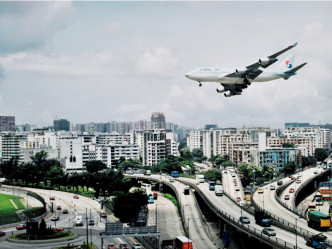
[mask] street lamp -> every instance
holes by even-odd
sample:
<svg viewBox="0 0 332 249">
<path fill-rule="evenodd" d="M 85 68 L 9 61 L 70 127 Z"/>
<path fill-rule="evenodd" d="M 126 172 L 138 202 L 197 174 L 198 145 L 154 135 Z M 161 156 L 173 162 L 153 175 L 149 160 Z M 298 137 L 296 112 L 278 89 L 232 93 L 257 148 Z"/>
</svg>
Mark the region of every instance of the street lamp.
<svg viewBox="0 0 332 249">
<path fill-rule="evenodd" d="M 295 218 L 295 235 L 296 243 L 296 247 L 295 248 L 297 249 L 298 248 L 297 245 L 297 218 Z"/>
</svg>

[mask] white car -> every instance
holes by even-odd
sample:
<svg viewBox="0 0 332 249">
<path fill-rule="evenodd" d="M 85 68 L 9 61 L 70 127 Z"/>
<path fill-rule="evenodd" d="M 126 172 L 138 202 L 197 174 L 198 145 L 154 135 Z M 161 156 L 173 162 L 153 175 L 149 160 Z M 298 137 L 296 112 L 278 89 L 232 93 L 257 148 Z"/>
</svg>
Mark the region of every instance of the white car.
<svg viewBox="0 0 332 249">
<path fill-rule="evenodd" d="M 141 244 L 137 243 L 134 243 L 132 247 L 132 249 L 142 249 L 142 248 Z"/>
</svg>

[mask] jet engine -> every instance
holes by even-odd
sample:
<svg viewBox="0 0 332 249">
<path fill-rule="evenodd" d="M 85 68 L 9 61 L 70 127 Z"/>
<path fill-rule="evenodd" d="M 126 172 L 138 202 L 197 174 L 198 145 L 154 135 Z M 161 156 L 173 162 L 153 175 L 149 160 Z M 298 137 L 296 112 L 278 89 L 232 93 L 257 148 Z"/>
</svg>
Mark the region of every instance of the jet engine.
<svg viewBox="0 0 332 249">
<path fill-rule="evenodd" d="M 246 72 L 247 70 L 247 68 L 239 68 L 241 69 L 237 69 L 235 70 L 236 74 L 242 74 Z"/>
<path fill-rule="evenodd" d="M 264 58 L 259 59 L 259 64 L 264 68 L 265 68 L 274 63 L 279 59 L 270 59 L 266 57 Z"/>
<path fill-rule="evenodd" d="M 223 88 L 218 88 L 215 90 L 219 93 L 223 93 L 227 91 Z"/>
</svg>

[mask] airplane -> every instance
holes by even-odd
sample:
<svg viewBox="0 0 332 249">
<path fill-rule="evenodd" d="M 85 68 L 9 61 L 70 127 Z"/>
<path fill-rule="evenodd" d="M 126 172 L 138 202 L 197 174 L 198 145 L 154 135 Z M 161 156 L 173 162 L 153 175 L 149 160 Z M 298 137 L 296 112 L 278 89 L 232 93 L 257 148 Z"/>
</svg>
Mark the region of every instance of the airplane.
<svg viewBox="0 0 332 249">
<path fill-rule="evenodd" d="M 244 68 L 235 69 L 219 68 L 199 68 L 188 72 L 185 76 L 190 79 L 198 82 L 201 87 L 203 82 L 216 82 L 221 84 L 224 87 L 216 89 L 218 93 L 223 93 L 225 97 L 230 97 L 236 95 L 241 95 L 243 89 L 247 88 L 252 82 L 264 82 L 282 78 L 286 80 L 295 75 L 297 71 L 307 64 L 307 62 L 293 68 L 294 62 L 294 56 L 289 56 L 284 60 L 281 63 L 278 69 L 274 70 L 263 70 L 267 67 L 278 61 L 277 57 L 287 51 L 295 47 L 298 43 L 296 42 L 295 44 L 291 45 L 284 49 L 267 57 L 259 59 L 258 61 Z M 285 69 L 280 68 L 281 66 Z M 228 90 L 228 94 L 224 93 L 227 92 Z"/>
</svg>

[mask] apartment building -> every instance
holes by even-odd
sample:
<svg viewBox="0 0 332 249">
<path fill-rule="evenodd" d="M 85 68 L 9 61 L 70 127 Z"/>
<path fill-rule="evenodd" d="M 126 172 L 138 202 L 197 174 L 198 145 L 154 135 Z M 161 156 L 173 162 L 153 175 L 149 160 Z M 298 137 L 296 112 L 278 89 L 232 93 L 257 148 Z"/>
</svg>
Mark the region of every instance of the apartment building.
<svg viewBox="0 0 332 249">
<path fill-rule="evenodd" d="M 1 144 L 0 148 L 2 157 L 1 156 L 1 161 L 3 162 L 8 161 L 12 158 L 14 157 L 18 157 L 20 162 L 24 162 L 24 156 L 23 149 L 27 139 L 27 135 L 26 134 L 22 134 L 15 132 L 2 132 L 1 135 Z"/>
<path fill-rule="evenodd" d="M 299 137 L 306 138 L 311 138 L 312 140 L 312 153 L 314 152 L 316 148 L 322 148 L 330 150 L 331 148 L 331 130 L 326 128 L 317 127 L 311 126 L 307 126 L 309 127 L 290 127 L 285 129 L 284 134 L 287 138 L 301 138 Z"/>
<path fill-rule="evenodd" d="M 179 156 L 178 147 L 178 143 L 175 141 L 173 132 L 169 130 L 158 129 L 156 130 L 152 130 L 136 131 L 135 138 L 136 136 L 136 144 L 138 144 L 140 151 L 140 155 L 142 159 L 142 164 L 148 166 L 152 166 L 158 164 L 161 160 L 166 158 L 168 155 L 172 155 Z"/>
</svg>

